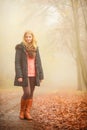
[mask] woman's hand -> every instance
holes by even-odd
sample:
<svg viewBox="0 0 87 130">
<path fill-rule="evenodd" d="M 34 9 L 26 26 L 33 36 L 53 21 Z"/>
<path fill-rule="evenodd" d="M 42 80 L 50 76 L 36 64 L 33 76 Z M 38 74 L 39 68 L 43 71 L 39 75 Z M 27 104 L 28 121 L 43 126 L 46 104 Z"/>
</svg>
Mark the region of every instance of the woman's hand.
<svg viewBox="0 0 87 130">
<path fill-rule="evenodd" d="M 23 78 L 18 78 L 18 81 L 21 82 L 23 81 Z"/>
</svg>

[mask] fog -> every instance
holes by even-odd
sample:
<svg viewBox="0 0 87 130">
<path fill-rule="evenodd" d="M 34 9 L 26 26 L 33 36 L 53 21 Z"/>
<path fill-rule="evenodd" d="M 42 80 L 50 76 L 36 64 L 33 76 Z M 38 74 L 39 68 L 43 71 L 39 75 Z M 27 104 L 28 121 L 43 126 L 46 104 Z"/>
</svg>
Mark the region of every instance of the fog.
<svg viewBox="0 0 87 130">
<path fill-rule="evenodd" d="M 15 51 L 15 46 L 21 42 L 25 31 L 30 30 L 34 33 L 37 40 L 37 43 L 39 47 L 44 73 L 44 79 L 42 83 L 41 82 L 42 90 L 43 91 L 56 91 L 60 89 L 73 89 L 73 90 L 77 89 L 78 80 L 77 79 L 77 70 L 76 63 L 69 48 L 70 47 L 73 48 L 74 45 L 75 48 L 75 39 L 73 39 L 73 35 L 74 35 L 72 28 L 73 24 L 71 23 L 75 20 L 73 20 L 73 16 L 71 4 L 70 0 L 60 0 L 62 1 L 54 0 L 55 1 L 50 0 L 46 1 L 34 0 L 18 0 L 20 1 L 14 0 L 2 0 L 4 1 L 0 1 L 0 14 L 1 18 L 0 23 L 0 57 L 1 61 L 0 62 L 0 87 L 5 87 L 10 88 L 14 87 L 14 81 L 15 71 L 14 67 Z M 84 37 L 85 40 L 86 34 L 83 29 L 83 33 Z M 69 46 L 69 47 L 66 46 L 67 42 Z M 71 42 L 72 44 L 73 46 L 71 47 Z"/>
</svg>

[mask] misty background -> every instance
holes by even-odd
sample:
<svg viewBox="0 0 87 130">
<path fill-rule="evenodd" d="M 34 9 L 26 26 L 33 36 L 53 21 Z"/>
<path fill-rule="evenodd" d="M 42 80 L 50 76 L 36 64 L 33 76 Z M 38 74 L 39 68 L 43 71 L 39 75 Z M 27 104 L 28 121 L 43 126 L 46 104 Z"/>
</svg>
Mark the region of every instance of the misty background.
<svg viewBox="0 0 87 130">
<path fill-rule="evenodd" d="M 44 79 L 41 85 L 40 91 L 56 91 L 60 89 L 67 90 L 65 89 L 78 90 L 86 90 L 87 88 L 87 33 L 87 0 L 43 0 L 45 1 L 37 0 L 0 0 L 0 14 L 1 18 L 0 23 L 0 88 L 10 88 L 14 87 L 15 68 L 14 64 L 15 56 L 15 46 L 21 42 L 25 31 L 30 30 L 34 33 L 35 37 L 36 37 L 40 52 L 44 74 Z"/>
</svg>

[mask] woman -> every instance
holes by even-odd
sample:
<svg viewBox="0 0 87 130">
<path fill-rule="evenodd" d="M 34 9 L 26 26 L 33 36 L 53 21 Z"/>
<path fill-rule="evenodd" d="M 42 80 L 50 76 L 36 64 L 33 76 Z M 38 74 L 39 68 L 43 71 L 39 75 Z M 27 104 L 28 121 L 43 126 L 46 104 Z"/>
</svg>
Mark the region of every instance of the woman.
<svg viewBox="0 0 87 130">
<path fill-rule="evenodd" d="M 42 67 L 41 62 L 39 51 L 34 35 L 31 31 L 27 31 L 27 33 L 26 31 L 23 37 L 23 42 L 19 43 L 21 44 L 16 45 L 15 63 L 15 78 L 14 85 L 17 86 L 22 86 L 23 90 L 23 96 L 21 98 L 20 113 L 19 117 L 21 118 L 19 119 L 32 119 L 31 114 L 30 116 L 30 112 L 32 105 L 33 99 L 33 95 L 35 88 L 35 86 L 40 86 L 40 82 L 42 81 L 44 77 L 43 75 L 43 71 Z"/>
</svg>

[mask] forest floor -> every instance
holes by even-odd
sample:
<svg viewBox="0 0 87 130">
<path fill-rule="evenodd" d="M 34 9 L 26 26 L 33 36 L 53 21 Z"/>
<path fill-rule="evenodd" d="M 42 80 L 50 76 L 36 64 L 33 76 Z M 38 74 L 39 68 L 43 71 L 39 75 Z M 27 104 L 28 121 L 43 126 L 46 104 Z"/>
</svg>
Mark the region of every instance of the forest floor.
<svg viewBox="0 0 87 130">
<path fill-rule="evenodd" d="M 9 89 L 4 89 L 0 90 L 0 130 L 87 130 L 87 93 L 85 92 L 68 92 L 59 92 L 47 94 L 37 95 L 34 96 L 32 109 L 31 114 L 33 118 L 33 120 L 32 121 L 26 120 L 21 120 L 19 119 L 20 99 L 22 92 L 21 93 L 19 89 L 7 90 Z"/>
</svg>

